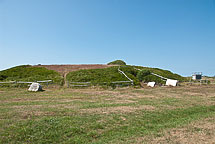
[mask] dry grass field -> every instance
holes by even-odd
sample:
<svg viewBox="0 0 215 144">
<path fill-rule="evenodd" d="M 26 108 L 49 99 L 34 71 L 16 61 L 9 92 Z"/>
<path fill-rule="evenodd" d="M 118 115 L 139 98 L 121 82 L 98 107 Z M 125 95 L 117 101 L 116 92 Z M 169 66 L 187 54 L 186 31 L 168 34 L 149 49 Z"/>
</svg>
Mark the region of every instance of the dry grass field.
<svg viewBox="0 0 215 144">
<path fill-rule="evenodd" d="M 138 89 L 131 88 L 107 89 L 94 88 L 80 89 L 63 89 L 45 88 L 45 91 L 36 93 L 30 92 L 23 88 L 0 88 L 0 143 L 172 143 L 215 143 L 215 85 L 200 86 L 181 86 L 173 88 L 171 87 L 162 87 Z"/>
</svg>

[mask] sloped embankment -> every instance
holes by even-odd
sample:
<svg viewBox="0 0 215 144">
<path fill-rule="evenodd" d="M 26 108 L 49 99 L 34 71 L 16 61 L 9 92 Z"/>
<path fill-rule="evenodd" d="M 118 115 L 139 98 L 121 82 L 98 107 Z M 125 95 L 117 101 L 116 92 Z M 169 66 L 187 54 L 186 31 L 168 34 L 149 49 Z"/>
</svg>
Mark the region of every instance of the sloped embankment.
<svg viewBox="0 0 215 144">
<path fill-rule="evenodd" d="M 183 82 L 187 80 L 186 78 L 181 76 L 181 75 L 170 72 L 172 71 L 166 70 L 165 70 L 157 68 L 144 67 L 140 66 L 133 66 L 136 68 L 142 70 L 146 70 L 150 71 L 150 72 L 161 76 L 166 78 L 171 79 L 177 80 Z M 144 81 L 148 82 L 153 81 L 157 82 L 158 83 L 164 83 L 164 81 L 162 81 L 162 79 L 154 75 L 148 75 L 144 77 L 143 80 Z"/>
<path fill-rule="evenodd" d="M 102 69 L 94 69 L 82 70 L 71 72 L 68 74 L 66 80 L 72 82 L 90 82 L 94 84 L 99 84 L 105 82 L 110 83 L 116 81 L 128 81 L 128 79 L 123 75 L 119 73 L 118 68 L 120 67 L 116 66 L 115 67 L 111 67 Z M 169 71 L 156 68 L 151 68 L 136 66 L 121 66 L 120 69 L 121 70 L 131 79 L 134 81 L 134 85 L 138 85 L 139 83 L 139 81 L 137 77 L 139 70 L 135 69 L 136 68 L 143 70 L 149 70 L 149 71 L 160 75 L 164 77 L 172 79 L 176 79 L 180 81 L 184 81 L 186 79 L 185 78 L 177 74 L 175 74 Z M 144 78 L 144 82 L 154 81 L 158 83 L 164 83 L 160 78 L 153 75 L 149 75 L 145 77 Z"/>
<path fill-rule="evenodd" d="M 67 81 L 74 82 L 92 82 L 90 83 L 97 85 L 95 84 L 109 83 L 119 81 L 129 81 L 126 77 L 118 72 L 118 66 L 113 66 L 115 67 L 111 67 L 102 69 L 94 69 L 82 70 L 71 72 L 68 74 L 67 75 Z M 136 85 L 138 81 L 138 80 L 135 76 L 130 73 L 126 73 L 127 76 L 133 80 Z"/>
<path fill-rule="evenodd" d="M 31 82 L 45 80 L 54 80 L 52 81 L 56 84 L 62 85 L 63 83 L 63 79 L 61 75 L 57 72 L 53 70 L 49 70 L 43 67 L 34 67 L 30 65 L 20 65 L 22 66 L 17 66 L 6 70 L 0 71 L 0 81 L 26 81 Z"/>
<path fill-rule="evenodd" d="M 60 85 L 64 85 L 62 84 L 67 82 L 65 81 L 74 82 L 91 82 L 91 84 L 98 85 L 105 83 L 110 84 L 111 82 L 122 81 L 129 81 L 125 76 L 118 71 L 119 66 L 111 66 L 105 67 L 108 65 L 76 65 L 74 68 L 71 64 L 68 70 L 68 68 L 62 69 L 61 68 L 62 72 L 68 71 L 62 75 L 58 71 L 61 69 L 54 71 L 56 70 L 52 70 L 45 68 L 47 67 L 40 67 L 28 65 L 23 65 L 21 66 L 17 66 L 6 70 L 0 71 L 0 81 L 26 81 L 30 82 L 44 80 L 53 80 L 54 83 Z M 177 74 L 175 74 L 169 71 L 156 68 L 152 68 L 137 66 L 132 66 L 126 65 L 124 66 L 120 66 L 120 70 L 122 70 L 128 77 L 134 81 L 134 85 L 139 85 L 139 80 L 137 76 L 139 70 L 136 69 L 144 70 L 148 70 L 153 73 L 155 73 L 164 77 L 181 81 L 187 80 L 183 77 Z M 154 81 L 157 83 L 165 83 L 160 78 L 150 74 L 150 75 L 145 76 L 143 79 L 144 82 Z M 68 72 L 71 70 L 73 72 Z"/>
</svg>

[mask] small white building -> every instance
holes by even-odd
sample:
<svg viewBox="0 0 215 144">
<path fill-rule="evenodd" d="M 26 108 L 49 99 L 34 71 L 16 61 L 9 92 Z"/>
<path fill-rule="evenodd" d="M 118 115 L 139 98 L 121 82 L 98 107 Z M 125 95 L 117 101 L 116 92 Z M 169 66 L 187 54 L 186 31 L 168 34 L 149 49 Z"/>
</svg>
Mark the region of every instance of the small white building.
<svg viewBox="0 0 215 144">
<path fill-rule="evenodd" d="M 197 73 L 193 73 L 192 78 L 192 80 L 201 80 L 202 78 L 202 72 L 195 72 Z"/>
</svg>

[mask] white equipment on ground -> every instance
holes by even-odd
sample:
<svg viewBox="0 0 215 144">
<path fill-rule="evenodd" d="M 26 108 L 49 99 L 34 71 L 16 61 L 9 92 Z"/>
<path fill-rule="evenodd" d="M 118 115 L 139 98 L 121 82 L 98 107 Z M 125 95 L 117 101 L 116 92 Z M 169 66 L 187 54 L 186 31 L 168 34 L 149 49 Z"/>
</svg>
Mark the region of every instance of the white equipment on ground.
<svg viewBox="0 0 215 144">
<path fill-rule="evenodd" d="M 42 87 L 39 83 L 33 82 L 30 86 L 28 90 L 29 91 L 37 92 L 38 91 L 42 91 Z"/>
<path fill-rule="evenodd" d="M 167 79 L 166 84 L 168 86 L 175 86 L 173 87 L 177 86 L 178 81 L 177 80 Z"/>
<path fill-rule="evenodd" d="M 175 86 L 173 87 L 177 86 L 178 82 L 178 80 L 174 80 L 166 78 L 157 74 L 153 73 L 150 73 L 153 75 L 159 77 L 164 81 L 166 81 L 166 86 Z M 137 70 L 141 71 L 141 69 L 134 68 Z M 149 83 L 150 83 L 150 82 L 149 81 Z M 147 85 L 148 87 L 148 84 Z"/>
<path fill-rule="evenodd" d="M 151 87 L 155 87 L 155 82 L 148 82 L 147 86 Z"/>
</svg>

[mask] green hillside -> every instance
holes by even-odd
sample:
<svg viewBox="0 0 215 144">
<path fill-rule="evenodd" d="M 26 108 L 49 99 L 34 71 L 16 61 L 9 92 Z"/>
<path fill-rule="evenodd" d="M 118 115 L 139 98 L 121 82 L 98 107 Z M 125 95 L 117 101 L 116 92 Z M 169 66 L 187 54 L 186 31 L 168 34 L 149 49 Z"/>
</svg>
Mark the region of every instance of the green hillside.
<svg viewBox="0 0 215 144">
<path fill-rule="evenodd" d="M 63 80 L 63 79 L 59 73 L 52 70 L 49 70 L 45 68 L 41 67 L 35 67 L 28 65 L 20 65 L 22 66 L 17 66 L 6 70 L 0 71 L 0 81 L 24 81 L 29 82 L 45 80 L 53 80 L 54 83 L 58 84 L 62 84 Z"/>
<path fill-rule="evenodd" d="M 0 71 L 0 81 L 24 81 L 29 82 L 45 80 L 53 80 L 54 83 L 60 85 L 64 84 L 64 80 L 61 75 L 57 72 L 53 70 L 49 70 L 43 67 L 36 67 L 28 65 L 24 65 L 20 66 L 17 66 L 6 70 Z M 90 82 L 94 85 L 112 85 L 111 82 L 122 81 L 129 81 L 125 76 L 118 71 L 119 66 L 114 66 L 112 67 L 100 69 L 89 69 L 74 71 L 67 74 L 66 80 L 70 82 Z M 134 66 L 124 65 L 125 66 L 120 66 L 120 70 L 122 70 L 129 78 L 133 80 L 134 84 L 135 85 L 139 85 L 140 80 L 141 81 L 146 82 L 154 81 L 159 84 L 164 84 L 165 82 L 160 78 L 149 73 L 154 73 L 162 76 L 167 78 L 174 79 L 181 81 L 185 81 L 187 79 L 177 74 L 175 74 L 169 71 L 156 68 L 151 68 L 138 66 Z M 148 71 L 150 72 L 142 78 L 140 79 L 139 75 L 137 74 L 141 72 L 137 69 Z"/>
<path fill-rule="evenodd" d="M 99 84 L 103 84 L 105 82 L 109 83 L 117 81 L 128 81 L 128 79 L 123 75 L 118 72 L 118 66 L 114 66 L 112 67 L 101 69 L 92 69 L 82 70 L 71 72 L 67 75 L 67 81 L 78 82 L 90 82 L 96 85 Z M 138 79 L 133 75 L 130 73 L 126 73 L 128 77 L 132 79 L 136 85 L 138 83 Z"/>
<path fill-rule="evenodd" d="M 135 68 L 143 70 L 148 70 L 152 73 L 154 73 L 164 77 L 167 78 L 182 81 L 180 82 L 186 81 L 186 78 L 174 73 L 173 73 L 170 71 L 157 68 L 142 67 L 140 66 L 134 66 Z M 145 77 L 144 76 L 145 81 L 148 81 L 146 82 L 151 81 L 159 82 L 163 83 L 161 79 L 158 77 L 153 75 L 149 75 Z"/>
<path fill-rule="evenodd" d="M 116 81 L 128 81 L 128 79 L 123 75 L 118 72 L 118 66 L 115 66 L 113 67 L 101 69 L 94 69 L 82 70 L 71 72 L 67 75 L 67 80 L 71 82 L 90 82 L 96 84 L 98 84 L 104 82 L 108 82 L 108 83 Z M 121 70 L 130 78 L 133 80 L 135 85 L 139 85 L 139 81 L 137 77 L 139 70 L 136 69 L 147 70 L 148 70 L 153 73 L 155 73 L 167 78 L 174 79 L 181 81 L 185 81 L 186 79 L 183 77 L 177 74 L 175 74 L 169 71 L 156 68 L 151 68 L 136 66 L 121 66 L 120 69 Z M 150 75 L 145 76 L 143 79 L 144 82 L 147 82 L 154 81 L 158 83 L 165 83 L 160 78 L 150 74 Z"/>
</svg>

